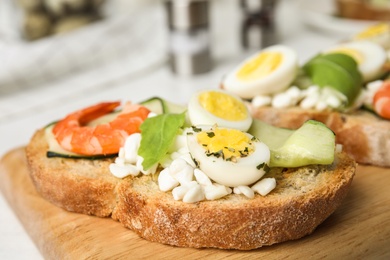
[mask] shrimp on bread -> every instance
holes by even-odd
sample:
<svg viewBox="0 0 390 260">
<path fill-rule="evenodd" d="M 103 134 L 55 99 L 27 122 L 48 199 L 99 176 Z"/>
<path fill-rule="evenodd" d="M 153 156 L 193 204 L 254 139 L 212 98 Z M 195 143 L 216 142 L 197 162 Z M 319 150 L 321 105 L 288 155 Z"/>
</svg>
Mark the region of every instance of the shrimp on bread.
<svg viewBox="0 0 390 260">
<path fill-rule="evenodd" d="M 135 105 L 128 103 L 123 110 L 112 120 L 104 124 L 100 124 L 93 126 L 88 125 L 91 121 L 111 112 L 120 105 L 120 102 L 107 102 L 97 104 L 72 113 L 67 116 L 55 124 L 53 131 L 56 139 L 63 148 L 74 153 L 85 155 L 110 154 L 118 153 L 119 149 L 124 143 L 127 136 L 140 131 L 139 126 L 147 117 L 150 111 L 143 106 Z"/>
</svg>

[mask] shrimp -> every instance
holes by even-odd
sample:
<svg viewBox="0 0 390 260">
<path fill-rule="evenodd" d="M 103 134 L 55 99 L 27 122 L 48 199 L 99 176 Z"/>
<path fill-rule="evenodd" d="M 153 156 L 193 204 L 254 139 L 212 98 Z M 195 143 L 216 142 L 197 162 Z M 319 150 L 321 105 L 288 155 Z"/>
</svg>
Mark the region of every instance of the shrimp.
<svg viewBox="0 0 390 260">
<path fill-rule="evenodd" d="M 390 119 L 390 80 L 386 80 L 388 81 L 384 81 L 382 85 L 375 94 L 373 98 L 373 107 L 375 112 L 380 116 L 386 119 Z"/>
<path fill-rule="evenodd" d="M 86 155 L 114 154 L 119 152 L 120 147 L 122 147 L 127 137 L 133 133 L 140 132 L 139 128 L 141 124 L 147 117 L 150 111 L 144 106 L 126 103 L 123 109 L 114 119 L 107 123 L 99 124 L 95 126 L 88 125 L 89 122 L 102 116 L 114 111 L 120 104 L 120 102 L 104 102 L 88 107 L 70 114 L 56 124 L 53 129 L 53 133 L 57 141 L 63 149 L 79 154 Z"/>
</svg>

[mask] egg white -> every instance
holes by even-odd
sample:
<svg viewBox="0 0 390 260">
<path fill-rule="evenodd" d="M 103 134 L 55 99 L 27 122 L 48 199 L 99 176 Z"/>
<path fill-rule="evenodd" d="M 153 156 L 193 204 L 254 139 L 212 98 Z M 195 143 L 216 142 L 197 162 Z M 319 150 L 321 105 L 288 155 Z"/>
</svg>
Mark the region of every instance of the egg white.
<svg viewBox="0 0 390 260">
<path fill-rule="evenodd" d="M 197 133 L 193 132 L 193 134 L 187 135 L 187 143 L 191 156 L 195 159 L 198 164 L 198 166 L 209 178 L 218 183 L 230 187 L 235 187 L 243 185 L 245 186 L 253 184 L 257 181 L 266 173 L 263 167 L 256 167 L 262 164 L 269 164 L 270 156 L 270 151 L 267 145 L 259 141 L 254 141 L 254 151 L 249 156 L 237 159 L 237 162 L 226 161 L 220 157 L 219 158 L 212 156 L 207 156 L 205 150 L 197 141 Z M 251 139 L 252 135 L 246 133 Z M 202 127 L 203 131 L 206 127 Z M 211 127 L 207 128 L 211 130 Z"/>
<path fill-rule="evenodd" d="M 236 94 L 241 97 L 250 99 L 258 95 L 267 95 L 277 93 L 282 91 L 289 87 L 289 86 L 296 76 L 298 71 L 298 58 L 296 52 L 289 47 L 281 45 L 275 45 L 264 49 L 245 60 L 228 74 L 223 81 L 223 88 L 226 90 Z M 283 60 L 276 69 L 269 74 L 260 78 L 251 80 L 247 80 L 243 81 L 236 77 L 241 68 L 261 54 L 263 52 L 277 52 L 282 54 Z"/>
<path fill-rule="evenodd" d="M 221 118 L 213 114 L 204 108 L 199 102 L 199 95 L 210 90 L 205 90 L 196 93 L 192 96 L 188 104 L 188 115 L 190 119 L 191 124 L 196 126 L 199 125 L 213 125 L 217 124 L 219 127 L 223 127 L 237 129 L 243 131 L 247 131 L 250 127 L 252 123 L 252 118 L 247 107 L 244 103 L 241 98 L 236 95 L 227 92 L 222 90 L 211 90 L 209 91 L 220 92 L 228 95 L 240 102 L 245 108 L 246 112 L 246 117 L 243 119 L 234 121 Z M 227 109 L 222 107 L 219 109 Z"/>
<path fill-rule="evenodd" d="M 357 41 L 345 43 L 337 45 L 325 50 L 324 53 L 338 52 L 336 51 L 340 49 L 344 48 L 353 50 L 359 53 L 363 57 L 363 61 L 359 64 L 358 62 L 358 68 L 363 78 L 363 82 L 368 82 L 376 79 L 380 77 L 383 73 L 383 66 L 387 60 L 387 56 L 386 52 L 384 48 L 378 44 L 370 41 L 365 41 Z"/>
<path fill-rule="evenodd" d="M 390 49 L 390 25 L 387 23 L 381 23 L 370 26 L 363 31 L 356 35 L 355 34 L 354 40 L 357 41 L 366 40 L 371 41 L 380 45 L 386 50 Z"/>
</svg>

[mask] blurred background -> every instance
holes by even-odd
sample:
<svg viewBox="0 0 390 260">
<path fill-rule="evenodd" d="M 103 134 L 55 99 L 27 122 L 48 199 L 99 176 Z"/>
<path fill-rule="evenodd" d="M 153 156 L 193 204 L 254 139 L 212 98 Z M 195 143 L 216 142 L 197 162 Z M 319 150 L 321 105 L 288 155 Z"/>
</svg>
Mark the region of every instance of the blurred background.
<svg viewBox="0 0 390 260">
<path fill-rule="evenodd" d="M 142 1 L 130 0 L 1 0 L 0 5 L 0 122 L 27 114 L 46 103 L 66 104 L 84 96 L 121 83 L 136 76 L 148 77 L 157 71 L 163 70 L 173 78 L 185 76 L 205 80 L 207 87 L 216 87 L 220 79 L 232 65 L 236 64 L 253 52 L 267 46 L 278 43 L 289 45 L 297 50 L 302 60 L 315 54 L 318 49 L 336 41 L 344 39 L 357 32 L 372 22 L 367 17 L 359 18 L 341 17 L 341 9 L 347 15 L 349 8 L 340 8 L 340 2 L 368 2 L 364 1 L 322 0 L 318 1 L 302 0 L 174 0 L 146 0 Z M 181 78 L 173 84 L 192 85 Z M 379 5 L 383 2 L 376 0 L 374 4 Z M 184 102 L 186 97 L 179 99 Z"/>
<path fill-rule="evenodd" d="M 210 72 L 222 62 L 235 62 L 252 50 L 299 37 L 299 24 L 302 20 L 315 29 L 322 29 L 321 33 L 339 34 L 340 38 L 347 37 L 364 27 L 369 21 L 379 17 L 362 16 L 362 9 L 359 5 L 370 1 L 342 0 L 305 1 L 301 0 L 203 0 L 199 1 L 131 0 L 1 0 L 0 5 L 0 97 L 18 92 L 45 86 L 62 79 L 93 70 L 100 76 L 103 71 L 107 74 L 114 73 L 113 77 L 118 77 L 169 63 L 174 73 L 190 75 Z M 178 53 L 188 55 L 204 51 L 203 56 L 187 62 L 198 63 L 188 65 Z M 347 17 L 340 23 L 331 23 L 330 19 L 342 16 Z M 371 1 L 383 8 L 387 1 Z M 350 19 L 354 19 L 353 24 L 347 24 Z M 389 19 L 384 14 L 380 19 Z M 193 50 L 199 47 L 203 50 Z"/>
</svg>

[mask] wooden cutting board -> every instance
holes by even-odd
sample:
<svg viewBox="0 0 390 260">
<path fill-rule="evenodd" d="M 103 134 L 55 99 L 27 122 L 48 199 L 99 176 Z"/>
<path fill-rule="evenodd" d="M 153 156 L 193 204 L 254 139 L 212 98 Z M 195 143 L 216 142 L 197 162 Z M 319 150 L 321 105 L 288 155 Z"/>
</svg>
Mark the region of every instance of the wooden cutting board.
<svg viewBox="0 0 390 260">
<path fill-rule="evenodd" d="M 43 256 L 47 259 L 129 259 L 150 258 L 157 259 L 166 258 L 171 259 L 175 258 L 198 259 L 210 258 L 217 259 L 251 259 L 255 258 L 272 259 L 291 258 L 295 259 L 301 257 L 337 259 L 341 258 L 354 259 L 390 259 L 390 169 L 364 166 L 359 166 L 350 192 L 340 208 L 326 220 L 310 235 L 298 240 L 283 243 L 250 251 L 180 248 L 150 242 L 143 239 L 110 218 L 100 218 L 79 214 L 67 212 L 45 201 L 36 191 L 29 177 L 23 148 L 17 148 L 6 154 L 0 162 L 0 188 L 4 196 L 39 249 Z"/>
</svg>

